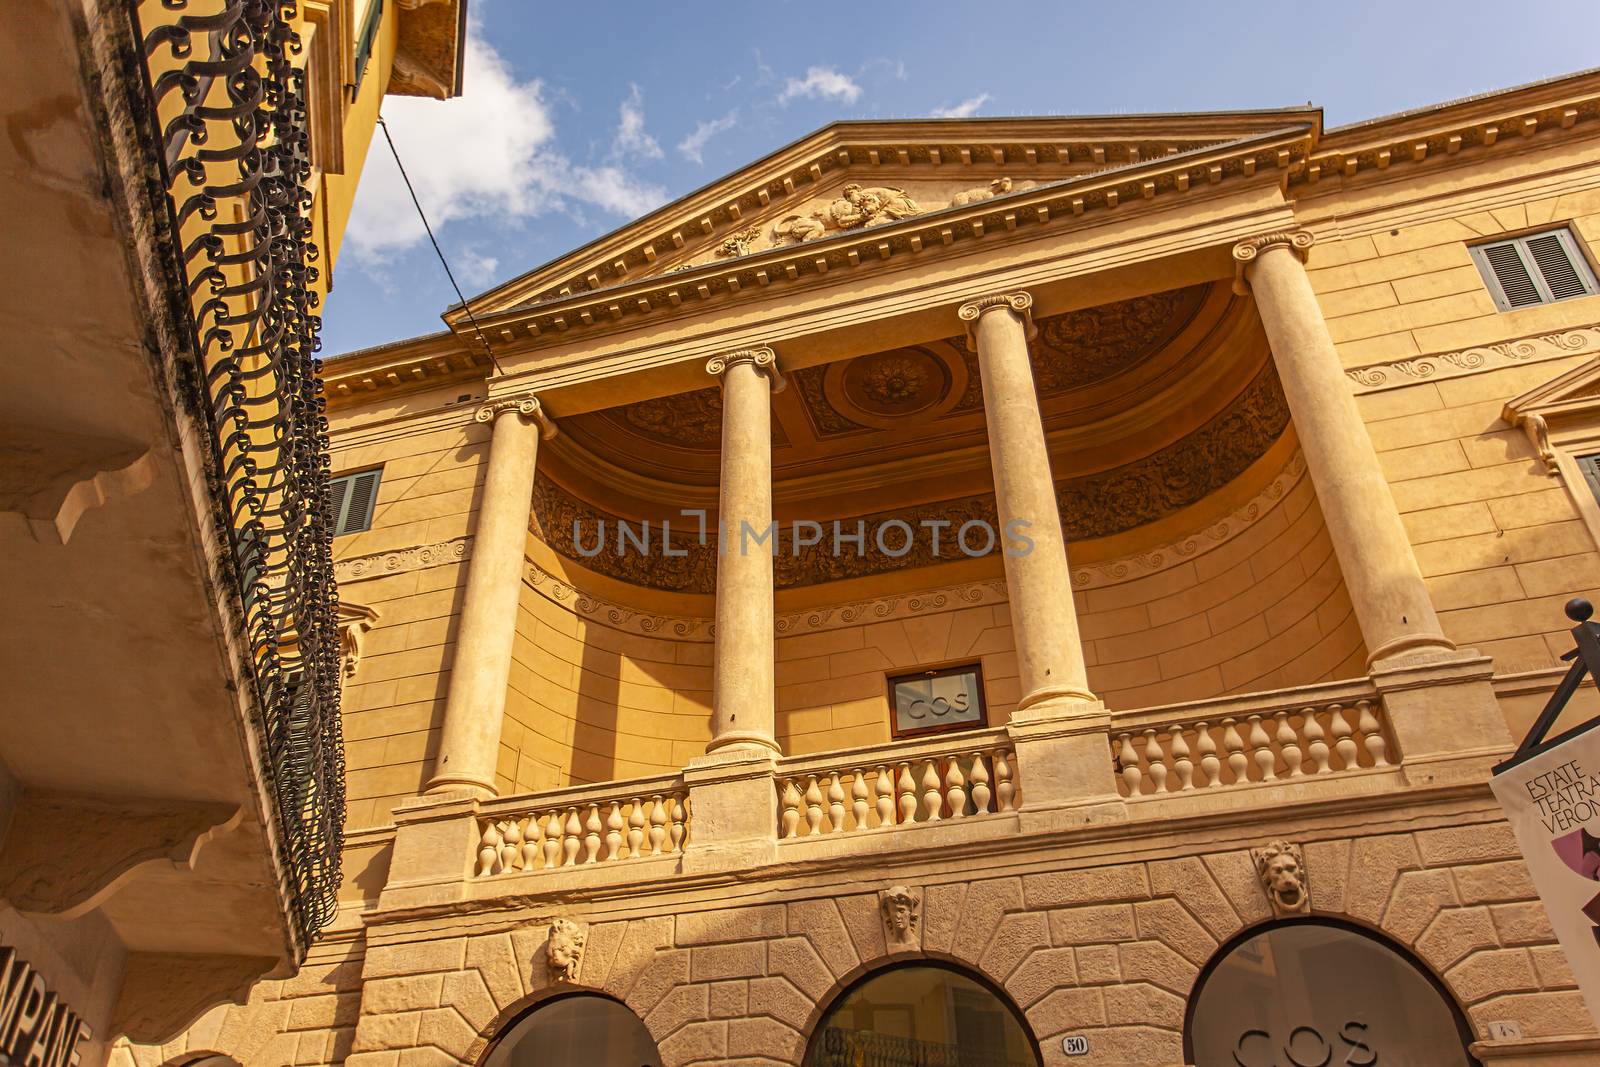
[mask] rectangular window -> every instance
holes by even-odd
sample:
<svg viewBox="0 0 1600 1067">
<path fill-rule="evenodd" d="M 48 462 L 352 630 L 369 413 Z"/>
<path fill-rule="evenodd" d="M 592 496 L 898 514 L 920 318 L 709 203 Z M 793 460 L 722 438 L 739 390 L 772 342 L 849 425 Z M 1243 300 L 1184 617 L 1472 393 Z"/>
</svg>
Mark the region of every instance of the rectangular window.
<svg viewBox="0 0 1600 1067">
<path fill-rule="evenodd" d="M 358 33 L 354 58 L 354 82 L 351 88 L 351 98 L 353 102 L 359 95 L 360 88 L 374 49 L 376 35 L 381 22 L 383 0 L 369 0 L 363 21 Z"/>
<path fill-rule="evenodd" d="M 1472 246 L 1471 253 L 1499 310 L 1505 311 L 1579 297 L 1600 291 L 1593 273 L 1571 232 L 1566 227 L 1539 233 Z"/>
<path fill-rule="evenodd" d="M 1595 496 L 1597 503 L 1600 503 L 1600 454 L 1590 454 L 1577 457 L 1577 463 L 1591 492 Z"/>
<path fill-rule="evenodd" d="M 888 685 L 893 718 L 892 733 L 897 738 L 951 730 L 981 727 L 987 724 L 981 669 L 978 663 L 917 672 L 888 678 Z"/>
<path fill-rule="evenodd" d="M 380 468 L 367 471 L 338 476 L 330 480 L 332 495 L 332 514 L 334 518 L 334 537 L 367 530 L 371 525 L 381 472 Z"/>
</svg>

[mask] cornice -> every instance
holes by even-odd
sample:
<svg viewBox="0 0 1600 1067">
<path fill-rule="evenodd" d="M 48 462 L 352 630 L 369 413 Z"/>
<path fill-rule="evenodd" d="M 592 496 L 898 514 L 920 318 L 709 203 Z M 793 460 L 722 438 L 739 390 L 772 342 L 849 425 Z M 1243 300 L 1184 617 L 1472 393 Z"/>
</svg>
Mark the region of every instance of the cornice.
<svg viewBox="0 0 1600 1067">
<path fill-rule="evenodd" d="M 1600 322 L 1566 330 L 1534 335 L 1494 344 L 1347 368 L 1345 372 L 1358 396 L 1427 382 L 1454 378 L 1510 366 L 1561 358 L 1588 352 L 1600 353 Z"/>
<path fill-rule="evenodd" d="M 474 340 L 465 340 L 447 332 L 412 339 L 356 352 L 321 364 L 323 391 L 331 408 L 336 409 L 349 402 L 359 402 L 371 395 L 398 388 L 430 387 L 458 381 L 478 381 L 488 377 L 493 368 L 481 345 Z"/>
<path fill-rule="evenodd" d="M 972 204 L 941 208 L 885 225 L 850 231 L 732 259 L 715 261 L 670 274 L 612 282 L 593 276 L 596 285 L 536 304 L 476 315 L 491 341 L 519 347 L 537 346 L 553 337 L 570 338 L 575 331 L 599 333 L 694 310 L 716 299 L 810 281 L 887 262 L 910 262 L 923 252 L 1052 231 L 1068 232 L 1075 227 L 1103 222 L 1109 214 L 1169 204 L 1176 198 L 1204 196 L 1213 189 L 1284 174 L 1311 149 L 1311 127 L 1302 125 L 1218 146 L 1197 148 L 1015 191 Z"/>
</svg>

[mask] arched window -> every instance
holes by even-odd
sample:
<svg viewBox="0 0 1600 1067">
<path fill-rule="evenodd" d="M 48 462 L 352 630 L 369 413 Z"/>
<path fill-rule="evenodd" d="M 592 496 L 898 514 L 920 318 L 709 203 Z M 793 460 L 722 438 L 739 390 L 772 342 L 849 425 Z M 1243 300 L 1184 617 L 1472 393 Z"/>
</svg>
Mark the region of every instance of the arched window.
<svg viewBox="0 0 1600 1067">
<path fill-rule="evenodd" d="M 950 967 L 920 961 L 872 973 L 844 992 L 827 1011 L 811 1037 L 805 1067 L 857 1067 L 863 1063 L 877 1067 L 1040 1067 L 1039 1049 L 1019 1013 L 1006 998 L 988 985 Z"/>
<path fill-rule="evenodd" d="M 1310 919 L 1275 924 L 1246 933 L 1219 952 L 1198 980 L 1190 1001 L 1186 1037 L 1186 1059 L 1199 1067 L 1368 1067 L 1393 1063 L 1416 1067 L 1478 1067 L 1466 1048 L 1471 1035 L 1448 993 L 1400 948 L 1362 929 L 1328 920 Z"/>
<path fill-rule="evenodd" d="M 513 1022 L 491 1043 L 481 1062 L 484 1067 L 661 1067 L 660 1054 L 645 1025 L 631 1010 L 607 996 L 579 993 L 544 1002 Z"/>
</svg>

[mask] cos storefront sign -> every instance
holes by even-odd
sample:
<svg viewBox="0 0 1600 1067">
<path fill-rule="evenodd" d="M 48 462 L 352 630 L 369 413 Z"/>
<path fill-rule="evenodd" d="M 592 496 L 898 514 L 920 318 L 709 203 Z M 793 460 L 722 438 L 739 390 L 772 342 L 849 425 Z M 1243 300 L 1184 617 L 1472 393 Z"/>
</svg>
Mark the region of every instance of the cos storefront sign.
<svg viewBox="0 0 1600 1067">
<path fill-rule="evenodd" d="M 0 1063 L 22 1067 L 70 1067 L 79 1063 L 79 1045 L 91 1037 L 91 1030 L 45 983 L 42 977 L 10 947 L 0 947 Z"/>
<path fill-rule="evenodd" d="M 893 711 L 893 737 L 900 738 L 957 729 L 968 729 L 984 726 L 987 722 L 981 670 L 977 664 L 922 671 L 916 674 L 897 676 L 889 679 L 890 700 Z"/>
<path fill-rule="evenodd" d="M 1355 928 L 1313 919 L 1286 923 L 1256 931 L 1222 951 L 1200 980 L 1190 1006 L 1187 1056 L 1198 1067 L 1476 1067 L 1477 1061 L 1467 1052 L 1468 1032 L 1453 1003 L 1418 966 L 1389 944 Z"/>
</svg>

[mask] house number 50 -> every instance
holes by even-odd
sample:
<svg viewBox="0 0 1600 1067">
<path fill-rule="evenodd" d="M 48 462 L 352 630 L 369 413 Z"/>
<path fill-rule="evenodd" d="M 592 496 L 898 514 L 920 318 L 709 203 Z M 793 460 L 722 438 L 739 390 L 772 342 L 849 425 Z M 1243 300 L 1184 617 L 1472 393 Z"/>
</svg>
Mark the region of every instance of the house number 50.
<svg viewBox="0 0 1600 1067">
<path fill-rule="evenodd" d="M 1068 1056 L 1083 1056 L 1089 1054 L 1089 1042 L 1087 1037 L 1080 1035 L 1067 1035 L 1062 1040 L 1063 1052 Z"/>
</svg>

